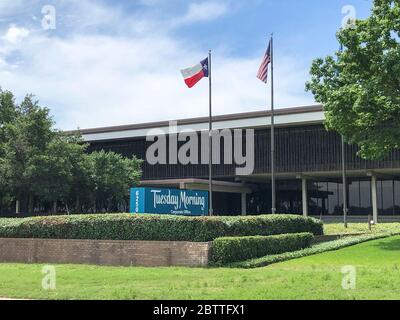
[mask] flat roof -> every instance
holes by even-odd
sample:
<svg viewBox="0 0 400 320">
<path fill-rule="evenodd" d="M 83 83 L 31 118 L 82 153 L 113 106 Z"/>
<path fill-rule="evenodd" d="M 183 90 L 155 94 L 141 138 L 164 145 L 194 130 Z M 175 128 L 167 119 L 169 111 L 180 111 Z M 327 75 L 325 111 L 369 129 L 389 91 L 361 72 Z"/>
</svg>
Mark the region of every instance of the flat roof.
<svg viewBox="0 0 400 320">
<path fill-rule="evenodd" d="M 89 142 L 93 141 L 116 140 L 146 136 L 151 129 L 158 129 L 165 130 L 169 128 L 170 121 L 163 121 L 115 126 L 85 129 L 81 129 L 74 131 L 67 131 L 66 134 L 80 132 L 85 140 Z M 271 121 L 271 111 L 261 111 L 220 115 L 213 116 L 213 120 L 214 128 L 219 130 L 227 128 L 257 128 L 269 126 Z M 315 123 L 322 123 L 324 120 L 323 105 L 312 105 L 310 106 L 303 106 L 290 108 L 275 109 L 275 122 L 277 126 L 285 126 Z M 198 117 L 196 118 L 191 118 L 175 120 L 180 130 L 194 130 L 198 131 L 207 130 L 209 117 Z"/>
</svg>

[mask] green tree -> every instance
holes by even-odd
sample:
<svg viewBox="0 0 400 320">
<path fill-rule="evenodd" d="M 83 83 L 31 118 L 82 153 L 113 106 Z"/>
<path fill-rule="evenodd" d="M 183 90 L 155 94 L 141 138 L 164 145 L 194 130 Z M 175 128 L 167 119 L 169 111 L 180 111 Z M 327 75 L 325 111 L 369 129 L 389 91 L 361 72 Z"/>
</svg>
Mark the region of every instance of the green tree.
<svg viewBox="0 0 400 320">
<path fill-rule="evenodd" d="M 129 190 L 132 186 L 137 185 L 141 177 L 141 167 L 142 161 L 134 157 L 132 159 L 126 158 L 118 154 L 111 152 L 97 151 L 87 155 L 88 166 L 90 173 L 89 189 L 91 194 L 91 198 L 93 205 L 92 209 L 96 212 L 100 210 L 111 211 L 119 211 L 117 206 L 129 196 Z"/>
<path fill-rule="evenodd" d="M 53 128 L 54 124 L 48 109 L 40 106 L 31 96 L 27 96 L 19 106 L 15 104 L 13 96 L 10 92 L 0 92 L 0 209 L 16 199 L 16 208 L 22 207 L 22 211 L 33 212 L 34 207 L 48 211 L 49 205 L 53 204 L 52 212 L 58 212 L 58 204 L 62 204 L 68 213 L 70 208 L 77 212 L 100 211 L 104 210 L 119 211 L 119 205 L 127 199 L 129 188 L 137 184 L 141 176 L 141 161 L 134 157 L 129 159 L 115 153 L 103 151 L 88 153 L 87 146 L 80 135 L 67 135 Z"/>
<path fill-rule="evenodd" d="M 69 143 L 73 144 L 73 150 L 69 154 L 70 160 L 72 164 L 72 174 L 73 180 L 71 186 L 70 202 L 74 204 L 74 209 L 76 213 L 82 212 L 82 205 L 90 200 L 90 192 L 92 176 L 92 173 L 89 160 L 88 159 L 87 149 L 88 145 L 84 143 L 82 137 L 79 135 L 69 136 Z"/>
<path fill-rule="evenodd" d="M 16 119 L 17 115 L 17 108 L 14 97 L 12 93 L 8 91 L 3 91 L 0 87 L 0 147 L 4 143 L 6 138 L 5 135 L 5 126 L 10 123 L 12 123 Z M 4 148 L 0 148 L 0 158 L 3 154 L 4 156 L 3 149 Z"/>
<path fill-rule="evenodd" d="M 56 134 L 52 129 L 53 121 L 49 115 L 49 110 L 39 106 L 37 101 L 33 100 L 33 96 L 30 95 L 25 98 L 21 105 L 17 107 L 17 115 L 14 121 L 4 124 L 4 136 L 2 170 L 7 180 L 8 187 L 12 192 L 16 200 L 28 202 L 28 211 L 32 213 L 34 204 L 34 191 L 35 186 L 38 182 L 34 177 L 33 173 L 35 169 L 41 170 L 35 164 L 36 159 L 45 153 L 48 146 Z"/>
<path fill-rule="evenodd" d="M 31 190 L 33 194 L 43 201 L 53 202 L 53 212 L 57 212 L 57 201 L 62 201 L 65 205 L 68 212 L 68 203 L 77 181 L 84 177 L 77 177 L 76 172 L 80 170 L 81 164 L 78 160 L 84 158 L 86 145 L 84 145 L 80 139 L 74 136 L 64 136 L 61 132 L 57 132 L 52 140 L 48 144 L 43 153 L 36 155 L 29 161 L 29 165 L 26 169 L 26 176 L 29 181 L 34 181 Z M 79 192 L 79 190 L 74 191 Z"/>
<path fill-rule="evenodd" d="M 13 199 L 12 195 L 9 189 L 9 180 L 7 176 L 5 158 L 4 145 L 6 141 L 6 126 L 16 120 L 17 114 L 17 108 L 14 97 L 12 93 L 8 91 L 3 91 L 0 87 L 0 211 L 4 208 L 9 207 Z"/>
<path fill-rule="evenodd" d="M 326 127 L 337 131 L 344 136 L 347 142 L 360 145 L 360 156 L 366 159 L 380 159 L 388 155 L 391 150 L 400 148 L 400 4 L 399 0 L 375 0 L 371 16 L 364 20 L 357 20 L 354 25 L 340 30 L 337 35 L 338 41 L 343 49 L 324 59 L 316 59 L 313 63 L 311 69 L 311 80 L 306 84 L 306 88 L 313 93 L 316 100 L 324 105 L 326 117 Z"/>
</svg>

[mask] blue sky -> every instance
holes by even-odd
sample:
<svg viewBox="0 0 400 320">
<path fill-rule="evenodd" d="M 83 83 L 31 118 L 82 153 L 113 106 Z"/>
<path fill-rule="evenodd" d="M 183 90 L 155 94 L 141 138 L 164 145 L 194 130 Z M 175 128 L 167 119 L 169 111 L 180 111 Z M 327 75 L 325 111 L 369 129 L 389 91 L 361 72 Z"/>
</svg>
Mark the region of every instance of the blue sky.
<svg viewBox="0 0 400 320">
<path fill-rule="evenodd" d="M 288 107 L 314 103 L 312 96 L 304 91 L 304 84 L 308 77 L 309 66 L 314 58 L 331 54 L 338 46 L 335 35 L 350 7 L 359 19 L 368 16 L 371 6 L 371 0 L 202 0 L 96 0 L 0 0 L 0 87 L 14 92 L 19 100 L 27 93 L 34 93 L 42 104 L 50 108 L 59 128 L 66 129 L 94 127 L 207 115 L 207 82 L 203 81 L 191 91 L 184 86 L 179 70 L 197 63 L 206 56 L 209 48 L 213 49 L 214 109 L 216 114 L 261 110 L 269 108 L 267 88 L 255 78 L 270 32 L 275 33 L 276 103 L 278 107 Z M 42 26 L 42 7 L 51 4 L 56 12 L 56 29 L 44 30 Z"/>
</svg>

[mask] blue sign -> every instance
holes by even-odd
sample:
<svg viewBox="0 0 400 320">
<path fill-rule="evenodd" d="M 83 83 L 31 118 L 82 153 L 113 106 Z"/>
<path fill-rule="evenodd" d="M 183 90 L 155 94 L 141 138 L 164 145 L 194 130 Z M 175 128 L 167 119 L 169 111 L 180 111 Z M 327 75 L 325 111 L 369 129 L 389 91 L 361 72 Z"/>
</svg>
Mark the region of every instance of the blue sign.
<svg viewBox="0 0 400 320">
<path fill-rule="evenodd" d="M 208 191 L 183 190 L 156 188 L 132 188 L 130 192 L 130 213 L 163 214 L 197 216 L 204 216 L 208 214 Z"/>
</svg>

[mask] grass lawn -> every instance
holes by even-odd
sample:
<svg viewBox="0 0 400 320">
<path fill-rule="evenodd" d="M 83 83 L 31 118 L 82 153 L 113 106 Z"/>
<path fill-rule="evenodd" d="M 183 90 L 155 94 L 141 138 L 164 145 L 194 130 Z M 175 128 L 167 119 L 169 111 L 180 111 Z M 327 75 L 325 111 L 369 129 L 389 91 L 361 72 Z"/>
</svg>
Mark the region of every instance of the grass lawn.
<svg viewBox="0 0 400 320">
<path fill-rule="evenodd" d="M 370 233 L 391 232 L 400 232 L 400 223 L 382 223 L 372 226 L 372 230 L 370 231 L 367 223 L 349 223 L 348 228 L 344 228 L 343 223 L 324 223 L 324 234 L 328 235 L 337 234 L 366 234 Z"/>
<path fill-rule="evenodd" d="M 277 264 L 264 268 L 247 270 L 241 269 L 202 269 L 180 268 L 124 268 L 66 265 L 56 265 L 57 281 L 57 291 L 45 291 L 41 289 L 42 274 L 40 265 L 0 264 L 0 297 L 53 299 L 229 299 L 400 299 L 400 236 L 373 241 L 339 250 Z M 348 265 L 355 266 L 357 271 L 357 289 L 346 291 L 341 287 L 342 277 L 341 268 Z"/>
</svg>

